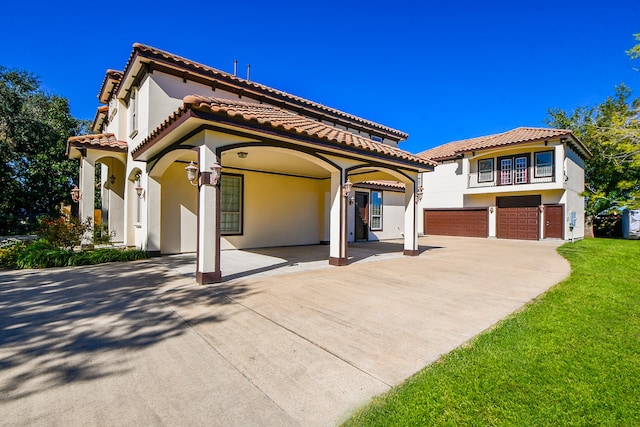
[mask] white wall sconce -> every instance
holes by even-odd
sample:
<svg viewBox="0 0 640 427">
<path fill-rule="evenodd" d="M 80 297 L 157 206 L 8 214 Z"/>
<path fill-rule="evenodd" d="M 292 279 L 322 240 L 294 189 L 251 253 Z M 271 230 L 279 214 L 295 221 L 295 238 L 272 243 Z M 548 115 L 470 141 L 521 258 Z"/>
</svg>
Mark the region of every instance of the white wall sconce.
<svg viewBox="0 0 640 427">
<path fill-rule="evenodd" d="M 134 188 L 139 199 L 146 199 L 146 193 L 140 182 L 141 176 L 140 172 L 135 175 L 135 181 L 136 185 Z"/>
<path fill-rule="evenodd" d="M 202 185 L 206 185 L 217 186 L 220 181 L 222 166 L 216 160 L 210 168 L 212 172 L 205 172 L 199 173 L 198 168 L 191 160 L 190 164 L 185 168 L 187 174 L 187 178 L 191 185 L 195 186 Z M 198 182 L 194 182 L 199 178 Z"/>
<path fill-rule="evenodd" d="M 249 153 L 241 151 L 237 153 L 237 156 L 242 159 L 243 159 L 247 158 L 248 154 Z"/>
<path fill-rule="evenodd" d="M 185 168 L 187 174 L 187 178 L 191 185 L 196 186 L 199 184 L 197 183 L 192 182 L 197 179 L 198 173 L 198 169 L 196 165 L 195 165 L 192 160 L 189 165 Z"/>
<path fill-rule="evenodd" d="M 146 193 L 144 189 L 139 185 L 134 188 L 136 191 L 137 197 L 140 199 L 146 199 Z"/>
<path fill-rule="evenodd" d="M 77 185 L 71 190 L 70 194 L 73 202 L 78 203 L 82 198 L 80 190 Z"/>
<path fill-rule="evenodd" d="M 417 188 L 415 198 L 415 203 L 417 204 L 422 200 L 424 192 L 423 186 L 421 185 L 420 184 Z"/>
<path fill-rule="evenodd" d="M 213 186 L 217 186 L 220 180 L 222 167 L 217 160 L 216 160 L 212 166 L 210 167 L 211 171 L 210 175 L 209 184 Z"/>
<path fill-rule="evenodd" d="M 492 214 L 494 211 L 494 206 L 490 206 L 489 208 L 489 212 Z"/>
<path fill-rule="evenodd" d="M 343 190 L 343 196 L 348 199 L 351 194 L 352 187 L 353 185 L 349 179 L 346 179 L 348 180 L 344 183 Z"/>
</svg>

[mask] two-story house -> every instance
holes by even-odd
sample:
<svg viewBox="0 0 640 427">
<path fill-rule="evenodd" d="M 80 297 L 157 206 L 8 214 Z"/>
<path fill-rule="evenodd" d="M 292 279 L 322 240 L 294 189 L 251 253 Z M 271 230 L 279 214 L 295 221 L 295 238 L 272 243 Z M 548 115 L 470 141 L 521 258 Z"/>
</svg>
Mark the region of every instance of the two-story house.
<svg viewBox="0 0 640 427">
<path fill-rule="evenodd" d="M 420 174 L 434 169 L 435 162 L 399 149 L 397 144 L 408 137 L 405 133 L 237 76 L 146 45 L 136 44 L 122 71 L 108 70 L 97 97 L 101 103 L 93 123 L 93 134 L 68 139 L 68 157 L 80 160 L 79 186 L 72 192 L 82 218 L 93 216 L 95 168 L 100 167 L 103 213 L 117 242 L 149 251 L 152 255 L 196 252 L 196 278 L 201 284 L 221 281 L 220 260 L 221 249 L 328 243 L 330 264 L 347 264 L 347 242 L 356 239 L 403 237 L 405 255 L 418 255 L 417 179 Z"/>
<path fill-rule="evenodd" d="M 424 219 L 420 224 L 420 232 L 425 234 L 535 240 L 553 238 L 568 240 L 584 237 L 584 199 L 581 194 L 584 190 L 584 163 L 592 154 L 569 130 L 522 127 L 498 134 L 452 142 L 422 152 L 418 156 L 436 161 L 438 165 L 433 173 L 423 174 L 424 196 L 420 204 Z"/>
</svg>

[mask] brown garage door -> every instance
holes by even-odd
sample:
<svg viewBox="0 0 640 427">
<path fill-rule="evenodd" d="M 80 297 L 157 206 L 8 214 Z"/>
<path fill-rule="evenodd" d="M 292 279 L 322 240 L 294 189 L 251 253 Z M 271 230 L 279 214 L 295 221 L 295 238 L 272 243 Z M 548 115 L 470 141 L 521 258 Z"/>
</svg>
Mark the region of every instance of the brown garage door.
<svg viewBox="0 0 640 427">
<path fill-rule="evenodd" d="M 524 196 L 496 197 L 496 203 L 498 208 L 497 215 L 497 237 L 506 239 L 539 240 L 539 207 L 541 204 L 541 195 L 528 195 Z"/>
<path fill-rule="evenodd" d="M 498 208 L 498 214 L 497 237 L 507 239 L 534 240 L 539 240 L 539 211 L 537 207 L 517 207 L 515 208 Z"/>
<path fill-rule="evenodd" d="M 487 208 L 481 209 L 463 209 L 441 210 L 424 210 L 424 232 L 428 235 L 443 235 L 454 236 L 477 237 L 488 237 L 488 217 Z"/>
</svg>

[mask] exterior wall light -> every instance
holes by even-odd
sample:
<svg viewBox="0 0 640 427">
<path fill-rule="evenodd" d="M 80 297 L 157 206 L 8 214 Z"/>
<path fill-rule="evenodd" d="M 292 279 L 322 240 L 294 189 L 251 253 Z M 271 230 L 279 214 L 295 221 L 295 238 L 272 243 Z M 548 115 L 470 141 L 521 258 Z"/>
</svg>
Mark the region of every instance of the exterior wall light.
<svg viewBox="0 0 640 427">
<path fill-rule="evenodd" d="M 146 193 L 144 189 L 139 185 L 134 188 L 136 191 L 137 197 L 140 199 L 146 199 Z"/>
<path fill-rule="evenodd" d="M 80 190 L 77 185 L 71 190 L 70 194 L 73 202 L 78 203 L 82 198 Z"/>
<path fill-rule="evenodd" d="M 187 174 L 187 178 L 191 185 L 196 186 L 199 184 L 192 181 L 196 180 L 197 176 L 198 169 L 193 162 L 192 160 L 189 165 L 185 168 Z"/>
<path fill-rule="evenodd" d="M 140 181 L 141 175 L 142 174 L 138 173 L 135 176 L 136 181 L 135 181 L 137 185 L 134 188 L 139 199 L 146 199 L 146 196 L 145 191 L 141 185 Z"/>
<path fill-rule="evenodd" d="M 247 158 L 248 154 L 247 152 L 242 152 L 242 151 L 237 153 L 237 156 L 242 159 Z"/>
<path fill-rule="evenodd" d="M 217 186 L 220 180 L 222 167 L 218 162 L 217 159 L 211 167 L 210 166 L 211 172 L 209 182 L 211 186 Z"/>
<path fill-rule="evenodd" d="M 421 185 L 417 187 L 416 194 L 415 203 L 417 204 L 421 201 L 423 196 L 424 190 L 422 185 Z"/>
<path fill-rule="evenodd" d="M 217 186 L 220 180 L 222 167 L 217 160 L 216 160 L 210 168 L 212 172 L 203 172 L 199 174 L 197 166 L 191 161 L 189 165 L 185 169 L 187 173 L 187 178 L 190 183 L 195 186 L 202 185 L 206 185 Z M 199 178 L 200 178 L 200 182 L 194 182 Z"/>
<path fill-rule="evenodd" d="M 345 198 L 349 198 L 349 196 L 350 196 L 353 184 L 351 183 L 349 179 L 346 179 L 348 180 L 344 183 L 343 190 L 343 195 Z"/>
</svg>

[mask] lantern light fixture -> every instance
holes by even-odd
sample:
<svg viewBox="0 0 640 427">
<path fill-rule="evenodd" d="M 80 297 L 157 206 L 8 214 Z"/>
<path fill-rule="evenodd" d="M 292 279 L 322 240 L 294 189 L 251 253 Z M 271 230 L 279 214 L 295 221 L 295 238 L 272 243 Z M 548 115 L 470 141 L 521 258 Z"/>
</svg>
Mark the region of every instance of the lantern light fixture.
<svg viewBox="0 0 640 427">
<path fill-rule="evenodd" d="M 197 166 L 191 161 L 189 165 L 185 168 L 187 174 L 187 178 L 191 185 L 196 186 L 199 184 L 192 182 L 197 179 L 197 174 L 198 170 Z"/>
<path fill-rule="evenodd" d="M 73 202 L 78 203 L 82 198 L 80 190 L 76 184 L 72 190 L 71 190 L 70 194 L 73 201 Z"/>
<path fill-rule="evenodd" d="M 424 192 L 423 186 L 421 185 L 419 185 L 416 191 L 415 203 L 418 204 L 422 199 Z"/>
<path fill-rule="evenodd" d="M 199 173 L 198 168 L 192 160 L 185 169 L 187 174 L 187 178 L 191 185 L 195 186 L 202 185 L 206 185 L 217 186 L 220 181 L 222 167 L 217 160 L 210 167 L 211 172 L 205 172 Z"/>
<path fill-rule="evenodd" d="M 352 188 L 353 185 L 349 179 L 348 177 L 347 180 L 344 184 L 343 189 L 343 196 L 347 198 L 350 196 Z"/>
</svg>

